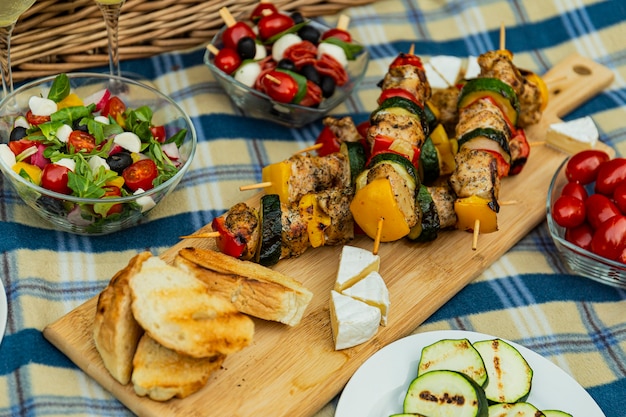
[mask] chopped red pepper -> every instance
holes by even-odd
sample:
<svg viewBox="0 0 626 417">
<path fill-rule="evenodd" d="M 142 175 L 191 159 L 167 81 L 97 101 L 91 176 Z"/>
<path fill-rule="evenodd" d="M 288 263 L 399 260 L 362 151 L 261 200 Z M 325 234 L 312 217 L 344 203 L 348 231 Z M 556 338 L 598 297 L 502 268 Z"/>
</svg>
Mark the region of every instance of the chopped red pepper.
<svg viewBox="0 0 626 417">
<path fill-rule="evenodd" d="M 320 133 L 317 138 L 315 143 L 323 146 L 316 151 L 319 156 L 325 156 L 332 153 L 339 152 L 340 148 L 340 143 L 338 139 L 331 129 L 327 126 L 325 126 Z"/>
<path fill-rule="evenodd" d="M 221 253 L 237 258 L 240 258 L 244 253 L 247 247 L 246 243 L 242 243 L 238 240 L 236 235 L 229 231 L 226 226 L 224 217 L 215 217 L 213 220 L 211 225 L 214 231 L 218 232 L 219 236 L 216 240 L 216 244 Z"/>
<path fill-rule="evenodd" d="M 413 155 L 408 155 L 390 148 L 394 141 L 394 139 L 381 135 L 377 135 L 374 140 L 371 147 L 371 152 L 370 159 L 378 154 L 385 153 L 393 153 L 407 157 L 416 168 L 420 167 L 419 166 L 420 153 L 421 153 L 420 149 L 416 146 L 412 146 Z"/>
<path fill-rule="evenodd" d="M 522 170 L 526 163 L 530 153 L 530 146 L 529 144 L 523 128 L 518 128 L 514 133 L 509 143 L 512 148 L 515 147 L 517 148 L 517 152 L 515 156 L 512 160 L 510 169 L 508 175 L 510 176 L 519 174 Z"/>
<path fill-rule="evenodd" d="M 421 60 L 418 56 L 412 54 L 400 53 L 392 62 L 389 67 L 390 68 L 401 66 L 409 65 L 419 67 L 417 68 L 424 69 L 423 64 Z"/>
</svg>

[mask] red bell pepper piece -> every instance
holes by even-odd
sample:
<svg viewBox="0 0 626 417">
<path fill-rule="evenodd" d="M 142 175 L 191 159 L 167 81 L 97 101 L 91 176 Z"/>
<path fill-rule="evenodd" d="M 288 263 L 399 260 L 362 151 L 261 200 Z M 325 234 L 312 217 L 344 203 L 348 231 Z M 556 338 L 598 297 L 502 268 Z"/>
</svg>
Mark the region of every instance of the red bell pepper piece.
<svg viewBox="0 0 626 417">
<path fill-rule="evenodd" d="M 212 229 L 220 234 L 216 241 L 217 246 L 221 253 L 237 258 L 240 258 L 244 253 L 247 247 L 246 243 L 242 243 L 237 237 L 237 236 L 228 230 L 225 224 L 225 219 L 222 217 L 215 217 L 212 222 Z"/>
</svg>

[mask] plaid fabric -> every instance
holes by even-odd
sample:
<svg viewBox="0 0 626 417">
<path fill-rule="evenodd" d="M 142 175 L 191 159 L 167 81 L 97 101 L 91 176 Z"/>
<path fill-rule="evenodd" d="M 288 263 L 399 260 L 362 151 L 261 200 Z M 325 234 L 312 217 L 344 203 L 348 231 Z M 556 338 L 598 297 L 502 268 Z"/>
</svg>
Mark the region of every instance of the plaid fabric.
<svg viewBox="0 0 626 417">
<path fill-rule="evenodd" d="M 82 237 L 54 231 L 21 202 L 6 183 L 0 189 L 0 248 L 1 278 L 7 293 L 9 314 L 5 337 L 0 346 L 0 416 L 123 416 L 131 413 L 43 338 L 40 330 L 98 293 L 110 279 L 138 251 L 146 249 L 158 254 L 178 241 L 178 236 L 194 232 L 235 203 L 252 195 L 237 191 L 240 185 L 260 180 L 261 166 L 283 159 L 313 142 L 322 127 L 320 122 L 298 129 L 289 129 L 263 121 L 242 117 L 202 63 L 203 49 L 157 56 L 149 60 L 122 63 L 123 70 L 142 74 L 180 103 L 191 116 L 199 136 L 199 147 L 192 167 L 174 193 L 162 202 L 143 225 L 104 237 Z M 569 119 L 591 115 L 599 128 L 601 140 L 613 146 L 621 156 L 626 154 L 626 24 L 626 6 L 619 1 L 557 0 L 529 2 L 497 0 L 473 1 L 383 0 L 367 6 L 347 9 L 352 35 L 368 46 L 373 59 L 361 86 L 334 114 L 350 114 L 359 123 L 374 109 L 379 90 L 377 85 L 393 56 L 414 46 L 416 54 L 425 57 L 442 54 L 465 57 L 498 47 L 500 24 L 506 25 L 506 47 L 514 52 L 517 65 L 542 73 L 575 51 L 608 67 L 615 71 L 615 82 L 608 89 L 565 117 Z M 527 346 L 560 366 L 589 391 L 608 417 L 624 417 L 623 404 L 626 399 L 626 292 L 566 273 L 545 226 L 541 224 L 415 331 L 420 332 L 438 329 L 464 329 L 497 335 Z M 319 412 L 317 416 L 333 416 L 335 400 Z M 338 16 L 328 16 L 323 20 L 332 25 Z"/>
</svg>

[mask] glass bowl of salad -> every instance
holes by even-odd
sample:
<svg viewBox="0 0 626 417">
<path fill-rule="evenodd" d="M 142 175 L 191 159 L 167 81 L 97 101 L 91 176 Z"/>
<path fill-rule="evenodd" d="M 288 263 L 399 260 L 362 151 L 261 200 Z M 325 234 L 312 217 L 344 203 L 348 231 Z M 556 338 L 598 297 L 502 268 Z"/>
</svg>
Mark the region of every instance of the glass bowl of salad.
<svg viewBox="0 0 626 417">
<path fill-rule="evenodd" d="M 347 99 L 363 79 L 368 66 L 370 55 L 365 47 L 351 37 L 349 31 L 329 27 L 321 22 L 302 18 L 297 12 L 289 14 L 276 11 L 260 19 L 250 16 L 239 17 L 235 26 L 225 26 L 214 36 L 204 55 L 204 61 L 216 80 L 234 104 L 247 116 L 271 121 L 285 126 L 298 128 L 322 118 Z M 236 46 L 233 39 L 241 36 L 241 30 L 250 30 L 248 38 L 255 37 L 255 41 L 250 43 L 249 52 L 242 45 L 241 37 Z M 267 7 L 267 3 L 262 2 L 259 7 Z M 270 19 L 279 19 L 278 23 Z"/>
<path fill-rule="evenodd" d="M 17 89 L 0 102 L 0 167 L 6 180 L 25 203 L 57 229 L 81 235 L 102 235 L 122 230 L 140 223 L 153 208 L 175 188 L 188 169 L 195 153 L 197 140 L 192 122 L 183 110 L 170 98 L 153 88 L 129 79 L 94 73 L 71 73 L 48 77 L 30 82 Z"/>
</svg>

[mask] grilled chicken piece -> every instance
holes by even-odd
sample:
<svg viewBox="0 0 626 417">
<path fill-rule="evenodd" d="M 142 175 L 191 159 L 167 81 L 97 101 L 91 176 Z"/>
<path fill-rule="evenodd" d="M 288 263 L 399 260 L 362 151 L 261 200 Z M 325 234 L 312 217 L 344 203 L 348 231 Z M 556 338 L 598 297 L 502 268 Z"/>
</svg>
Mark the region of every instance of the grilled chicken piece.
<svg viewBox="0 0 626 417">
<path fill-rule="evenodd" d="M 494 156 L 486 151 L 471 149 L 461 149 L 455 157 L 457 168 L 450 177 L 449 181 L 453 191 L 458 198 L 463 198 L 475 195 L 492 202 L 497 203 L 500 185 L 500 179 L 497 173 L 497 163 Z"/>
<path fill-rule="evenodd" d="M 242 255 L 241 259 L 248 260 L 253 258 L 258 246 L 260 229 L 259 226 L 259 217 L 258 212 L 255 208 L 251 207 L 244 203 L 238 203 L 233 206 L 223 215 L 225 227 L 234 235 L 239 242 L 246 244 L 246 250 Z"/>
<path fill-rule="evenodd" d="M 289 179 L 289 188 L 292 201 L 297 201 L 304 195 L 309 193 L 331 188 L 345 188 L 350 186 L 350 173 L 347 158 L 342 154 L 337 152 L 324 156 L 316 156 L 300 154 L 295 155 L 288 159 L 291 164 L 291 175 Z"/>
<path fill-rule="evenodd" d="M 378 85 L 383 90 L 391 88 L 402 88 L 414 94 L 420 103 L 426 103 L 430 98 L 432 94 L 432 91 L 424 70 L 412 65 L 404 65 L 401 66 L 390 68 L 383 79 Z"/>
<path fill-rule="evenodd" d="M 434 91 L 430 101 L 440 112 L 439 120 L 449 137 L 455 137 L 455 130 L 459 117 L 457 106 L 458 102 L 459 90 L 456 86 L 452 86 L 445 89 Z"/>
<path fill-rule="evenodd" d="M 376 136 L 380 135 L 400 141 L 405 142 L 409 147 L 414 146 L 420 149 L 426 138 L 422 124 L 418 117 L 402 113 L 397 114 L 392 112 L 380 111 L 375 114 L 371 121 L 371 125 L 368 129 L 367 136 L 368 145 L 373 146 Z"/>
<path fill-rule="evenodd" d="M 478 57 L 477 61 L 481 69 L 480 77 L 497 78 L 512 87 L 516 94 L 519 96 L 523 88 L 523 83 L 524 79 L 517 67 L 512 62 L 512 55 L 509 51 L 503 50 L 494 50 L 484 53 Z"/>
<path fill-rule="evenodd" d="M 303 253 L 310 247 L 307 230 L 307 223 L 301 215 L 297 205 L 287 205 L 281 203 L 282 240 L 281 255 L 280 259 L 300 256 Z"/>
<path fill-rule="evenodd" d="M 518 126 L 523 127 L 529 126 L 538 123 L 542 116 L 542 109 L 541 111 L 542 101 L 541 94 L 539 88 L 533 83 L 524 78 L 523 87 L 518 95 L 518 98 L 520 102 L 520 112 L 518 120 Z"/>
<path fill-rule="evenodd" d="M 380 163 L 371 168 L 368 172 L 367 177 L 367 184 L 379 178 L 384 178 L 388 179 L 396 201 L 400 210 L 403 214 L 409 227 L 415 226 L 422 219 L 417 215 L 422 213 L 416 208 L 415 185 L 411 188 L 406 180 L 390 165 L 385 163 Z"/>
<path fill-rule="evenodd" d="M 451 228 L 455 227 L 457 220 L 454 204 L 456 197 L 448 182 L 442 182 L 439 184 L 427 187 L 430 193 L 438 215 L 440 224 L 440 230 Z"/>
<path fill-rule="evenodd" d="M 481 99 L 474 102 L 460 111 L 458 123 L 456 127 L 456 137 L 458 139 L 466 133 L 478 128 L 490 128 L 504 133 L 509 140 L 511 136 L 511 132 L 500 108 L 491 101 L 486 99 Z"/>
<path fill-rule="evenodd" d="M 339 119 L 331 116 L 323 118 L 323 124 L 329 128 L 334 134 L 340 142 L 359 142 L 362 138 L 356 127 L 352 118 L 348 116 Z"/>
<path fill-rule="evenodd" d="M 329 216 L 331 220 L 331 224 L 325 230 L 325 245 L 337 245 L 344 244 L 350 241 L 354 238 L 354 221 L 349 207 L 354 194 L 354 189 L 330 189 L 318 193 L 318 204 L 321 210 Z"/>
</svg>

